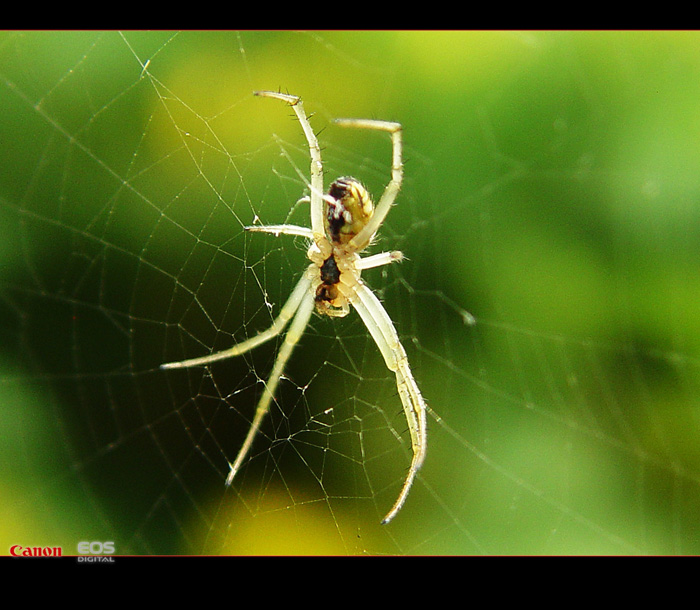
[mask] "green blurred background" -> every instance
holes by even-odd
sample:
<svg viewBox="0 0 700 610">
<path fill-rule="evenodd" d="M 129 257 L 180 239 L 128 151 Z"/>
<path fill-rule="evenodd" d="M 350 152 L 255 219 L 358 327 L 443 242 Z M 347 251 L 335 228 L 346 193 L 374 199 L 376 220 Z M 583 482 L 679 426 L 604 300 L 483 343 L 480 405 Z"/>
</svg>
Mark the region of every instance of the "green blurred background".
<svg viewBox="0 0 700 610">
<path fill-rule="evenodd" d="M 73 555 L 80 540 L 114 540 L 118 553 L 599 554 L 695 554 L 700 552 L 699 277 L 700 35 L 696 33 L 590 32 L 3 32 L 0 43 L 0 554 L 13 544 L 56 546 Z M 403 249 L 407 262 L 364 274 L 395 321 L 431 410 L 428 460 L 401 514 L 387 527 L 378 524 L 400 489 L 411 453 L 395 385 L 355 315 L 341 320 L 315 320 L 287 370 L 278 401 L 239 480 L 226 492 L 223 483 L 274 357 L 275 345 L 208 369 L 160 372 L 158 364 L 223 348 L 269 325 L 305 264 L 303 240 L 244 234 L 242 227 L 252 222 L 309 224 L 302 204 L 309 157 L 297 122 L 281 103 L 251 96 L 255 89 L 280 89 L 302 96 L 323 145 L 327 176 L 354 174 L 377 194 L 389 178 L 389 139 L 332 127 L 332 117 L 386 118 L 404 124 L 406 184 L 382 231 L 381 249 Z"/>
</svg>

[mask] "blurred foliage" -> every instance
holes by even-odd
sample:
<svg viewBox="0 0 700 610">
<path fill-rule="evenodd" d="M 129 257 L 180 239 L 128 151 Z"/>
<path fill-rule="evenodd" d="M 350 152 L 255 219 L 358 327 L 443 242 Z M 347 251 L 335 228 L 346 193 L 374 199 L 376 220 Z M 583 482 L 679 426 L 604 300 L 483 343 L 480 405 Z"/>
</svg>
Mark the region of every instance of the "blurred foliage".
<svg viewBox="0 0 700 610">
<path fill-rule="evenodd" d="M 14 543 L 62 544 L 67 555 L 81 538 L 116 539 L 118 553 L 697 553 L 700 467 L 698 405 L 700 193 L 700 34 L 676 32 L 349 32 L 3 32 L 0 39 L 0 331 L 0 485 L 3 489 L 0 553 Z M 321 136 L 328 174 L 354 173 L 377 194 L 387 180 L 390 148 L 384 138 L 329 127 L 333 116 L 374 117 L 401 121 L 405 129 L 406 186 L 383 231 L 382 247 L 403 249 L 409 259 L 398 270 L 366 276 L 381 293 L 404 339 L 421 387 L 441 421 L 431 421 L 429 457 L 422 478 L 391 529 L 377 524 L 396 494 L 408 457 L 390 430 L 403 434 L 401 416 L 378 408 L 396 392 L 356 320 L 318 321 L 290 368 L 282 400 L 289 418 L 274 418 L 275 439 L 296 434 L 319 452 L 302 456 L 280 442 L 247 470 L 239 486 L 222 495 L 225 460 L 234 455 L 259 387 L 257 376 L 268 370 L 275 346 L 220 368 L 212 378 L 200 371 L 163 375 L 159 362 L 223 347 L 270 322 L 266 299 L 278 308 L 305 262 L 302 243 L 247 239 L 241 228 L 253 221 L 306 223 L 299 205 L 308 158 L 298 125 L 282 105 L 250 95 L 255 89 L 279 89 L 301 95 Z M 463 325 L 463 308 L 477 317 L 476 327 Z M 333 365 L 362 377 L 338 376 Z"/>
</svg>

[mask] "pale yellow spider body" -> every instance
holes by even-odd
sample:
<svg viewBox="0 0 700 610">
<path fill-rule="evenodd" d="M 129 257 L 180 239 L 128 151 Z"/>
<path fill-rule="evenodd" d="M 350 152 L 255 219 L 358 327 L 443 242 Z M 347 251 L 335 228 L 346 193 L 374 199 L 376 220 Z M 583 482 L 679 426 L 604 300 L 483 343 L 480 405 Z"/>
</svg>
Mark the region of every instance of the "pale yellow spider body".
<svg viewBox="0 0 700 610">
<path fill-rule="evenodd" d="M 314 310 L 323 315 L 342 317 L 349 313 L 351 305 L 357 311 L 377 345 L 388 368 L 395 373 L 398 391 L 408 424 L 413 454 L 409 470 L 397 500 L 381 522 L 386 524 L 393 519 L 402 507 L 418 471 L 424 461 L 426 449 L 426 405 L 411 372 L 406 354 L 391 320 L 380 301 L 361 279 L 362 270 L 402 260 L 401 252 L 384 252 L 363 258 L 359 255 L 370 243 L 384 220 L 400 189 L 403 176 L 401 125 L 393 122 L 356 119 L 337 119 L 336 123 L 343 126 L 390 132 L 392 139 L 392 177 L 376 207 L 365 188 L 354 178 L 345 177 L 335 180 L 324 195 L 322 162 L 319 145 L 303 109 L 302 101 L 296 96 L 262 90 L 255 95 L 282 100 L 292 107 L 300 122 L 309 145 L 311 160 L 310 196 L 311 228 L 288 225 L 270 225 L 245 227 L 250 231 L 303 236 L 311 241 L 307 254 L 310 264 L 270 328 L 229 349 L 202 357 L 160 365 L 164 370 L 203 365 L 244 353 L 282 333 L 287 324 L 291 322 L 257 407 L 253 421 L 243 444 L 231 467 L 225 484 L 230 485 L 247 455 L 266 415 L 287 361 L 306 327 Z"/>
</svg>

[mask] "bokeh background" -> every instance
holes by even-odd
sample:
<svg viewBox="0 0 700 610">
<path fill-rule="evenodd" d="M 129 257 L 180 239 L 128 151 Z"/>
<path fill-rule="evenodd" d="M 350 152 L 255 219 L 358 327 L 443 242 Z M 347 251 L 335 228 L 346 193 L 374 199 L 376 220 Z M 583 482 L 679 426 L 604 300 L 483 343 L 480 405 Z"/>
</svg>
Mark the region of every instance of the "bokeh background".
<svg viewBox="0 0 700 610">
<path fill-rule="evenodd" d="M 700 34 L 674 32 L 3 32 L 0 41 L 0 554 L 14 544 L 61 547 L 74 555 L 80 540 L 114 541 L 119 554 L 695 554 L 700 552 L 699 290 L 700 286 Z M 305 265 L 303 240 L 244 234 L 242 227 L 253 222 L 308 224 L 308 210 L 296 203 L 306 189 L 308 154 L 298 124 L 284 105 L 251 96 L 256 89 L 278 89 L 302 96 L 323 145 L 327 176 L 355 174 L 376 194 L 389 177 L 390 147 L 387 138 L 332 127 L 334 116 L 399 120 L 405 128 L 406 184 L 382 232 L 381 249 L 403 249 L 407 262 L 364 274 L 394 318 L 431 411 L 428 460 L 402 512 L 390 526 L 378 525 L 400 488 L 411 455 L 395 385 L 357 319 L 315 320 L 283 379 L 279 399 L 240 478 L 229 491 L 222 485 L 275 354 L 275 343 L 231 362 L 185 371 L 158 371 L 158 364 L 223 348 L 267 326 Z"/>
</svg>

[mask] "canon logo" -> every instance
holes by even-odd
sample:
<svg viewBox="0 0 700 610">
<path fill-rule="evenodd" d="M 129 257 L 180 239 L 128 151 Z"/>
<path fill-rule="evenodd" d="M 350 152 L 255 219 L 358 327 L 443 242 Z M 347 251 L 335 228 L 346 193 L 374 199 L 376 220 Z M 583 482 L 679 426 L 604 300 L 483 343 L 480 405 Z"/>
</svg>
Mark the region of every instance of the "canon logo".
<svg viewBox="0 0 700 610">
<path fill-rule="evenodd" d="M 17 557 L 58 557 L 62 556 L 62 547 L 24 547 L 20 545 L 12 545 L 9 550 L 11 555 Z"/>
</svg>

